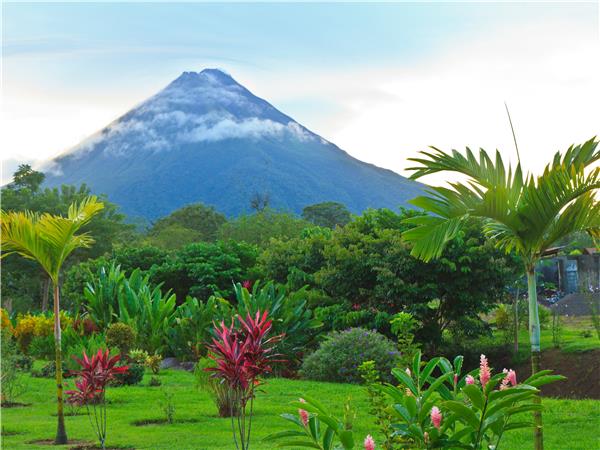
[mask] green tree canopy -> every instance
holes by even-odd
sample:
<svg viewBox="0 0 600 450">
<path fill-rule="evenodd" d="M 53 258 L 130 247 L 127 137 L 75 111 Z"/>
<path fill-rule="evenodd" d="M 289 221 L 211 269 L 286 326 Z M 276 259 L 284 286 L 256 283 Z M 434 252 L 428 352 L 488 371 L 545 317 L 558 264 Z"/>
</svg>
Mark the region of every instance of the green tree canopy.
<svg viewBox="0 0 600 450">
<path fill-rule="evenodd" d="M 241 241 L 257 245 L 260 247 L 266 246 L 272 238 L 284 239 L 288 239 L 300 236 L 303 230 L 307 227 L 313 226 L 310 223 L 291 214 L 282 212 L 278 212 L 271 209 L 267 209 L 250 215 L 243 215 L 224 224 L 220 230 L 220 237 L 224 240 L 230 240 Z"/>
<path fill-rule="evenodd" d="M 331 201 L 316 204 L 308 206 L 303 209 L 302 216 L 304 219 L 318 226 L 333 228 L 346 225 L 352 218 L 350 211 L 341 203 Z"/>
<path fill-rule="evenodd" d="M 354 305 L 361 309 L 374 309 L 391 313 L 406 311 L 412 313 L 424 324 L 419 337 L 431 343 L 439 342 L 444 329 L 465 316 L 476 319 L 479 313 L 489 310 L 503 295 L 506 284 L 513 279 L 515 269 L 513 260 L 494 248 L 475 225 L 469 226 L 453 239 L 439 260 L 426 263 L 410 255 L 411 247 L 402 241 L 402 232 L 411 227 L 402 221 L 419 213 L 408 209 L 397 213 L 387 209 L 367 211 L 342 228 L 338 228 L 329 234 L 310 233 L 287 241 L 274 241 L 264 250 L 259 259 L 259 266 L 265 278 L 291 283 L 295 287 L 304 284 L 323 291 L 328 297 Z M 439 307 L 431 307 L 438 300 Z"/>
<path fill-rule="evenodd" d="M 154 224 L 148 232 L 150 242 L 164 248 L 178 248 L 188 243 L 200 241 L 212 241 L 216 240 L 219 228 L 226 222 L 225 216 L 217 211 L 211 206 L 207 206 L 201 203 L 195 203 L 183 207 L 174 211 L 169 215 L 158 220 Z M 175 245 L 175 240 L 168 241 L 169 234 L 176 234 L 181 245 Z"/>
</svg>

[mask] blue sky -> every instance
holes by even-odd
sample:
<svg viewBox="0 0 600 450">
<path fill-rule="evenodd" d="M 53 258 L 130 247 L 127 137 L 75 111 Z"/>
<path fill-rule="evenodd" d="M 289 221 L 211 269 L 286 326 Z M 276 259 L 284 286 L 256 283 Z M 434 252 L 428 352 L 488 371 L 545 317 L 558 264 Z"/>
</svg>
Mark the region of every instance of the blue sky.
<svg viewBox="0 0 600 450">
<path fill-rule="evenodd" d="M 9 173 L 16 161 L 40 161 L 64 151 L 166 85 L 183 71 L 221 67 L 250 89 L 302 123 L 362 159 L 402 172 L 407 158 L 426 145 L 448 146 L 478 145 L 509 147 L 503 100 L 509 101 L 525 144 L 530 144 L 532 168 L 543 154 L 600 132 L 598 109 L 598 85 L 591 76 L 598 71 L 598 6 L 594 3 L 564 4 L 556 3 L 514 4 L 469 3 L 383 4 L 163 4 L 119 3 L 91 4 L 5 3 L 3 7 L 3 149 L 4 171 Z M 538 142 L 543 130 L 556 132 Z"/>
</svg>

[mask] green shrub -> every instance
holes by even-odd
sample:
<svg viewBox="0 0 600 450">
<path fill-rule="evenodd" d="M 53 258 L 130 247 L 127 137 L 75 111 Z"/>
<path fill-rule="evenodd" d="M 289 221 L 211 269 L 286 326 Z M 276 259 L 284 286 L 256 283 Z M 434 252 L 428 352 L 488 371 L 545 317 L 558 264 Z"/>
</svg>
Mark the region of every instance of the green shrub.
<svg viewBox="0 0 600 450">
<path fill-rule="evenodd" d="M 129 359 L 134 363 L 140 365 L 145 365 L 147 358 L 148 360 L 149 354 L 144 350 L 138 349 L 134 349 L 129 352 Z"/>
<path fill-rule="evenodd" d="M 285 285 L 269 282 L 262 284 L 257 280 L 250 290 L 238 283 L 234 285 L 237 304 L 237 312 L 241 317 L 245 317 L 249 314 L 253 315 L 260 311 L 268 311 L 269 317 L 272 321 L 272 335 L 284 334 L 285 338 L 276 345 L 276 352 L 282 355 L 282 359 L 286 361 L 286 371 L 296 371 L 300 363 L 299 358 L 315 338 L 317 331 L 322 325 L 320 321 L 314 318 L 312 310 L 307 307 L 306 294 L 306 287 L 294 292 L 288 292 Z M 278 371 L 277 366 L 273 370 Z"/>
<path fill-rule="evenodd" d="M 149 381 L 148 385 L 152 387 L 157 387 L 162 385 L 162 383 L 159 377 L 155 376 L 152 376 Z"/>
<path fill-rule="evenodd" d="M 109 326 L 106 332 L 106 343 L 109 348 L 118 348 L 121 354 L 125 355 L 128 354 L 130 349 L 135 345 L 136 337 L 136 333 L 131 326 L 123 323 L 114 323 Z"/>
<path fill-rule="evenodd" d="M 510 330 L 512 326 L 513 319 L 512 312 L 509 305 L 503 304 L 499 304 L 494 313 L 495 319 L 495 325 L 497 329 L 503 331 Z"/>
<path fill-rule="evenodd" d="M 206 369 L 217 366 L 212 359 L 206 357 L 199 360 L 195 367 L 194 374 L 196 378 L 196 386 L 200 389 L 205 391 L 212 397 L 218 412 L 219 417 L 231 417 L 233 412 L 234 417 L 239 414 L 238 409 L 236 405 L 234 393 L 225 383 L 221 383 L 209 373 Z"/>
<path fill-rule="evenodd" d="M 547 329 L 550 327 L 552 319 L 552 313 L 550 309 L 545 307 L 541 305 L 538 305 L 538 311 L 540 326 L 543 329 Z"/>
<path fill-rule="evenodd" d="M 32 371 L 32 376 L 36 377 L 45 378 L 54 378 L 56 373 L 55 365 L 55 361 L 50 361 L 44 365 L 39 369 L 34 369 L 34 371 Z M 64 374 L 67 375 L 67 373 Z"/>
<path fill-rule="evenodd" d="M 1 394 L 0 399 L 1 403 L 8 403 L 13 402 L 25 391 L 26 386 L 23 380 L 17 363 L 19 356 L 19 352 L 16 343 L 8 330 L 2 329 L 0 339 L 1 343 L 0 354 L 1 369 L 0 376 Z"/>
<path fill-rule="evenodd" d="M 305 358 L 300 371 L 301 376 L 310 380 L 356 383 L 362 381 L 358 368 L 365 361 L 373 361 L 382 374 L 390 374 L 391 370 L 400 360 L 400 355 L 394 343 L 380 333 L 359 328 L 352 328 L 341 332 L 334 332 L 328 335 L 325 340 L 316 351 Z"/>
<path fill-rule="evenodd" d="M 63 367 L 66 372 L 79 369 L 79 365 L 72 357 L 81 357 L 84 352 L 89 356 L 96 354 L 100 349 L 104 350 L 107 346 L 106 342 L 106 338 L 104 334 L 81 335 L 76 331 L 72 329 L 67 329 L 63 335 Z"/>
<path fill-rule="evenodd" d="M 117 386 L 130 385 L 135 385 L 139 384 L 142 380 L 145 372 L 145 366 L 133 363 L 128 365 L 129 369 L 127 372 L 115 375 L 111 385 Z"/>
<path fill-rule="evenodd" d="M 151 370 L 154 375 L 158 374 L 160 370 L 160 366 L 162 361 L 162 356 L 158 354 L 153 354 L 155 355 L 150 355 L 146 358 L 145 365 L 147 367 Z"/>
<path fill-rule="evenodd" d="M 397 340 L 398 350 L 400 351 L 402 364 L 405 365 L 410 361 L 417 350 L 419 350 L 419 345 L 414 343 L 415 337 L 415 331 L 419 325 L 419 321 L 416 320 L 411 313 L 404 312 L 400 312 L 391 317 L 390 323 L 391 327 L 391 332 L 396 336 Z"/>
<path fill-rule="evenodd" d="M 349 307 L 342 303 L 325 306 L 315 308 L 315 318 L 323 323 L 323 331 L 337 331 L 345 328 L 345 316 L 349 311 Z"/>
<path fill-rule="evenodd" d="M 28 353 L 33 357 L 37 359 L 49 360 L 53 358 L 55 354 L 55 346 L 54 335 L 50 336 L 37 336 L 33 337 L 29 345 L 28 349 Z"/>
</svg>

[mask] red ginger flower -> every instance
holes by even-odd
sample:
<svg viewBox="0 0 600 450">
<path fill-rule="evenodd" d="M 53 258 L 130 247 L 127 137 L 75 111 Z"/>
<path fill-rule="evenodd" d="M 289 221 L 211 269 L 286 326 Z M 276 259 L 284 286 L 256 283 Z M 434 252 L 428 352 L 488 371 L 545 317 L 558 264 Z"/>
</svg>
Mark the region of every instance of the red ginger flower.
<svg viewBox="0 0 600 450">
<path fill-rule="evenodd" d="M 301 421 L 305 427 L 308 426 L 309 419 L 309 415 L 307 411 L 303 409 L 299 409 L 298 411 L 300 418 Z M 298 400 L 302 403 L 306 403 L 306 401 L 302 398 L 301 398 Z"/>
<path fill-rule="evenodd" d="M 442 418 L 442 414 L 439 409 L 439 408 L 435 406 L 431 408 L 430 418 L 431 416 L 431 421 L 435 428 L 440 429 Z"/>
<path fill-rule="evenodd" d="M 367 435 L 367 436 L 364 441 L 364 449 L 367 450 L 375 450 L 375 442 L 371 435 Z"/>
<path fill-rule="evenodd" d="M 475 384 L 475 380 L 473 376 L 469 375 L 467 375 L 465 379 L 466 385 L 471 385 Z"/>
<path fill-rule="evenodd" d="M 512 386 L 517 386 L 516 373 L 514 370 L 510 369 L 511 370 L 504 369 L 503 372 L 506 375 L 502 381 L 499 390 L 503 390 L 509 387 L 509 383 Z"/>
<path fill-rule="evenodd" d="M 485 387 L 486 383 L 490 380 L 491 376 L 491 371 L 489 367 L 487 358 L 482 354 L 480 357 L 480 367 L 479 376 L 482 387 Z"/>
</svg>

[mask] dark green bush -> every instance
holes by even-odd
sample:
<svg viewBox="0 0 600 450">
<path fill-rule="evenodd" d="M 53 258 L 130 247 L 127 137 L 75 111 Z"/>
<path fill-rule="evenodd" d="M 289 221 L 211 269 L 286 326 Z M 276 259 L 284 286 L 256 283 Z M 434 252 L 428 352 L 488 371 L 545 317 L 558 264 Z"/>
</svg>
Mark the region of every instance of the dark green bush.
<svg viewBox="0 0 600 450">
<path fill-rule="evenodd" d="M 0 339 L 0 363 L 1 367 L 0 376 L 0 382 L 1 388 L 0 401 L 3 407 L 7 403 L 11 403 L 23 393 L 25 392 L 26 386 L 18 366 L 18 361 L 20 353 L 16 344 L 9 331 L 2 328 Z"/>
<path fill-rule="evenodd" d="M 400 359 L 400 354 L 397 349 L 396 344 L 381 334 L 376 332 L 360 328 L 352 328 L 341 332 L 334 332 L 328 335 L 325 340 L 316 351 L 305 358 L 300 371 L 301 376 L 310 380 L 356 383 L 361 383 L 361 377 L 358 368 L 363 362 L 372 360 L 381 374 L 390 374 L 392 368 L 396 366 Z"/>
<path fill-rule="evenodd" d="M 49 360 L 54 358 L 55 354 L 55 345 L 54 336 L 52 335 L 50 336 L 37 336 L 33 337 L 29 345 L 28 350 L 29 354 L 35 358 L 40 359 Z"/>
<path fill-rule="evenodd" d="M 114 386 L 133 385 L 139 384 L 142 380 L 144 375 L 145 369 L 144 365 L 134 364 L 128 364 L 129 369 L 127 372 L 118 374 L 116 375 L 111 384 Z"/>
<path fill-rule="evenodd" d="M 163 385 L 159 377 L 155 376 L 152 376 L 149 381 L 148 385 L 152 387 L 155 387 Z"/>
<path fill-rule="evenodd" d="M 134 347 L 136 339 L 136 334 L 132 327 L 123 323 L 114 323 L 109 326 L 106 332 L 106 342 L 109 348 L 118 348 L 121 354 L 125 355 L 128 354 L 130 349 Z"/>
</svg>

